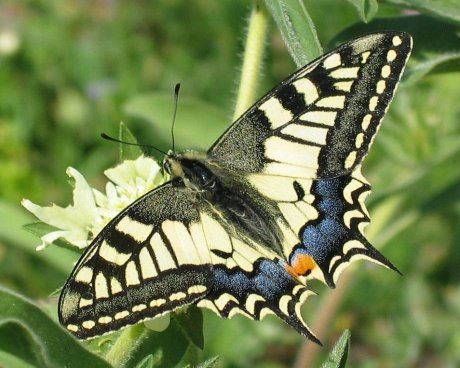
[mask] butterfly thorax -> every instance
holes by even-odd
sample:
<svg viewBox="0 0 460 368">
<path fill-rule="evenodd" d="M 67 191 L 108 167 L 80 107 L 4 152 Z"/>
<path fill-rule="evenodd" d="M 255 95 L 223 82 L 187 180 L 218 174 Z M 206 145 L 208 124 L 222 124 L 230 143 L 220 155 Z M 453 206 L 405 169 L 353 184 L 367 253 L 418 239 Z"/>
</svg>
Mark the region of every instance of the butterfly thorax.
<svg viewBox="0 0 460 368">
<path fill-rule="evenodd" d="M 280 252 L 281 236 L 275 229 L 274 222 L 274 215 L 267 206 L 261 206 L 256 193 L 238 181 L 236 176 L 229 177 L 221 174 L 219 167 L 209 161 L 205 153 L 190 151 L 179 153 L 169 152 L 164 161 L 164 170 L 171 175 L 171 179 L 179 186 L 184 186 L 201 198 L 205 200 L 212 209 L 219 220 L 225 222 L 225 227 L 232 223 L 232 229 L 226 229 L 238 233 L 238 237 L 249 239 L 267 248 Z"/>
</svg>

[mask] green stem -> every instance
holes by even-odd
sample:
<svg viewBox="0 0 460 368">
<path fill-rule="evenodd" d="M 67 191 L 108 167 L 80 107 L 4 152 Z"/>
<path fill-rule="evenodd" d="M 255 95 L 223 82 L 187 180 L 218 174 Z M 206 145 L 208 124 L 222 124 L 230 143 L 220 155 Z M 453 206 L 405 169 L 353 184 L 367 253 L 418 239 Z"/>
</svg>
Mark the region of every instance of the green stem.
<svg viewBox="0 0 460 368">
<path fill-rule="evenodd" d="M 108 362 L 115 367 L 122 367 L 128 358 L 138 345 L 141 339 L 141 336 L 145 328 L 143 322 L 135 325 L 130 326 L 123 330 L 116 341 L 112 347 L 108 352 L 105 357 Z"/>
<path fill-rule="evenodd" d="M 244 54 L 241 74 L 236 104 L 234 114 L 234 121 L 251 106 L 255 99 L 256 89 L 260 73 L 260 67 L 262 63 L 265 41 L 268 25 L 268 15 L 259 1 L 255 1 L 250 17 L 249 22 Z"/>
</svg>

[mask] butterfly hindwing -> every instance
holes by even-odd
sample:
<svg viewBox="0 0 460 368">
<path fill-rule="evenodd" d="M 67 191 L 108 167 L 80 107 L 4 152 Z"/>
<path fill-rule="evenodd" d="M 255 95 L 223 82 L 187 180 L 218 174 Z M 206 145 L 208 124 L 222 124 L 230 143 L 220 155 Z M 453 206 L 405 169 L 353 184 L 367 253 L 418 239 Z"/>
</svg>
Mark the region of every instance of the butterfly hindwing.
<svg viewBox="0 0 460 368">
<path fill-rule="evenodd" d="M 305 178 L 330 178 L 351 172 L 359 165 L 366 154 L 395 91 L 411 49 L 411 38 L 408 34 L 399 32 L 387 32 L 369 35 L 350 41 L 302 68 L 277 86 L 242 115 L 208 151 L 209 158 L 228 170 L 236 172 L 256 173 Z"/>
<path fill-rule="evenodd" d="M 60 298 L 59 309 L 60 321 L 69 330 L 80 338 L 87 338 L 105 333 L 139 321 L 159 315 L 195 301 L 208 293 L 212 272 L 211 260 L 200 218 L 200 204 L 182 187 L 176 187 L 170 182 L 142 197 L 111 221 L 96 238 L 79 261 L 64 287 Z"/>
</svg>

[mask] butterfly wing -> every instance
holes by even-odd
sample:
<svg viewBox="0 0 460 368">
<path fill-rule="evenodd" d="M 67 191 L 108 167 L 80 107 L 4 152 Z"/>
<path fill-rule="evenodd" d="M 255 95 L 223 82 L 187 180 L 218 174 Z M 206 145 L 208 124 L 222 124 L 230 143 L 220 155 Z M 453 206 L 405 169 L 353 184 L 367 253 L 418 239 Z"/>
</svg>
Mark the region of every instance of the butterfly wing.
<svg viewBox="0 0 460 368">
<path fill-rule="evenodd" d="M 200 209 L 203 204 L 194 198 L 185 187 L 169 182 L 147 194 L 123 211 L 107 225 L 88 248 L 77 264 L 62 291 L 59 303 L 59 317 L 62 324 L 78 337 L 84 339 L 103 334 L 137 322 L 144 319 L 157 316 L 199 299 L 208 293 L 212 279 L 212 269 L 211 258 L 201 223 Z"/>
<path fill-rule="evenodd" d="M 293 177 L 326 179 L 352 172 L 360 163 L 367 153 L 393 95 L 411 50 L 411 36 L 401 32 L 386 32 L 367 35 L 346 43 L 302 68 L 282 82 L 262 98 L 237 120 L 209 150 L 207 155 L 222 167 L 232 172 L 259 173 Z"/>
<path fill-rule="evenodd" d="M 208 152 L 209 160 L 225 171 L 237 172 L 244 181 L 266 200 L 276 204 L 279 210 L 278 225 L 284 235 L 283 254 L 294 274 L 301 276 L 310 274 L 334 287 L 340 273 L 348 263 L 362 257 L 394 269 L 391 263 L 369 244 L 363 235 L 363 230 L 369 219 L 363 200 L 370 191 L 370 186 L 360 173 L 360 165 L 370 146 L 391 100 L 411 50 L 412 39 L 408 34 L 399 32 L 385 32 L 365 36 L 347 43 L 302 68 L 284 81 L 265 96 L 236 121 Z"/>
</svg>

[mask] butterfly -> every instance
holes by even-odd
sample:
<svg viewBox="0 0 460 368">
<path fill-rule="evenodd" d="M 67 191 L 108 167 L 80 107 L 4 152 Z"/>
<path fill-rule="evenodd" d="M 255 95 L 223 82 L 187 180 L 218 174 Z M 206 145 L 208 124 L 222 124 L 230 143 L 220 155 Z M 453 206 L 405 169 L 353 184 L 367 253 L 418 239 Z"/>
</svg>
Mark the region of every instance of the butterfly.
<svg viewBox="0 0 460 368">
<path fill-rule="evenodd" d="M 168 152 L 162 165 L 172 179 L 141 197 L 115 217 L 97 236 L 81 257 L 63 288 L 59 303 L 59 320 L 68 330 L 80 339 L 90 338 L 163 314 L 192 303 L 211 310 L 226 319 L 239 314 L 258 321 L 268 314 L 275 314 L 305 337 L 320 342 L 303 321 L 300 310 L 302 303 L 313 292 L 305 285 L 308 279 L 315 278 L 334 288 L 341 272 L 353 261 L 364 258 L 395 270 L 394 266 L 366 240 L 363 231 L 370 219 L 363 200 L 370 192 L 370 186 L 359 170 L 392 98 L 411 51 L 412 40 L 408 33 L 389 31 L 367 35 L 344 44 L 303 67 L 271 90 L 231 125 L 207 152 Z"/>
</svg>

